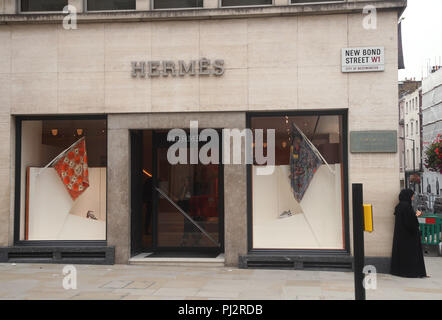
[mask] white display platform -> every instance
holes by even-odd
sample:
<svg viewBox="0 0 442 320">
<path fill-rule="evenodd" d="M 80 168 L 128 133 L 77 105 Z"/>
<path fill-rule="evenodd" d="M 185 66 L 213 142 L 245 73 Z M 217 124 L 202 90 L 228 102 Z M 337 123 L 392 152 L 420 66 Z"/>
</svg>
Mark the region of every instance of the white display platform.
<svg viewBox="0 0 442 320">
<path fill-rule="evenodd" d="M 291 190 L 289 176 L 289 166 L 277 166 L 273 174 L 261 176 L 256 175 L 256 166 L 253 167 L 253 180 L 252 184 L 253 202 L 253 247 L 265 249 L 343 249 L 343 238 L 341 190 L 341 175 L 340 164 L 330 165 L 335 174 L 331 173 L 326 165 L 322 165 L 315 174 L 301 202 L 297 202 Z M 294 214 L 290 217 L 279 219 L 279 215 L 285 210 L 290 210 Z"/>
<path fill-rule="evenodd" d="M 106 224 L 105 219 L 106 213 L 105 203 L 106 187 L 105 183 L 106 179 L 106 168 L 89 168 L 89 177 L 90 187 L 74 202 L 70 196 L 54 168 L 48 168 L 44 170 L 39 174 L 41 168 L 29 168 L 28 205 L 28 240 L 106 240 Z M 104 216 L 104 220 L 94 220 L 85 217 L 89 209 L 99 219 Z"/>
</svg>

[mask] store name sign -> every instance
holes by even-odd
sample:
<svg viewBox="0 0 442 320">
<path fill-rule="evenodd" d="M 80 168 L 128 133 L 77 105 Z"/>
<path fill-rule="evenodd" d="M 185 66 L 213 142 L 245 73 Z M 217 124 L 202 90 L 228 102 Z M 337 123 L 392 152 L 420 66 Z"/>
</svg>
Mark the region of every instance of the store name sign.
<svg viewBox="0 0 442 320">
<path fill-rule="evenodd" d="M 138 77 L 143 78 L 147 77 L 151 78 L 163 76 L 163 77 L 174 76 L 183 76 L 187 75 L 194 76 L 222 76 L 225 71 L 225 64 L 223 59 L 217 59 L 212 61 L 205 58 L 198 60 L 192 60 L 187 62 L 181 60 L 176 62 L 167 60 L 165 61 L 135 61 L 131 62 L 131 74 L 134 79 Z"/>
<path fill-rule="evenodd" d="M 363 47 L 359 48 L 342 48 L 342 72 L 346 73 L 351 72 L 371 72 L 384 71 L 384 47 Z"/>
</svg>

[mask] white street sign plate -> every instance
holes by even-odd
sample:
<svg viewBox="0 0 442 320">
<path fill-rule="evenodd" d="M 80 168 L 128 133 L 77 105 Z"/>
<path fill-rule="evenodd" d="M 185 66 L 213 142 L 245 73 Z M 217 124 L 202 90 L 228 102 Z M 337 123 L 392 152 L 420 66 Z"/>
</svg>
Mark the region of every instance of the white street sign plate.
<svg viewBox="0 0 442 320">
<path fill-rule="evenodd" d="M 384 71 L 384 47 L 361 47 L 357 48 L 342 48 L 342 72 L 346 73 L 349 72 L 373 72 Z"/>
</svg>

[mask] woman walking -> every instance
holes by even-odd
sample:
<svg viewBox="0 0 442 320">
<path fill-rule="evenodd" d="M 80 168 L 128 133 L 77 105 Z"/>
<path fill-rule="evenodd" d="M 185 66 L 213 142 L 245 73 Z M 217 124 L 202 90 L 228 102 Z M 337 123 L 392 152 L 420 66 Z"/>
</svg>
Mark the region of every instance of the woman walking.
<svg viewBox="0 0 442 320">
<path fill-rule="evenodd" d="M 400 192 L 399 199 L 399 203 L 395 209 L 395 223 L 391 267 L 391 274 L 398 276 L 412 278 L 427 277 L 423 255 L 419 225 L 417 217 L 423 214 L 419 211 L 415 212 L 412 206 L 412 202 L 414 199 L 414 191 L 410 189 L 405 189 Z"/>
</svg>

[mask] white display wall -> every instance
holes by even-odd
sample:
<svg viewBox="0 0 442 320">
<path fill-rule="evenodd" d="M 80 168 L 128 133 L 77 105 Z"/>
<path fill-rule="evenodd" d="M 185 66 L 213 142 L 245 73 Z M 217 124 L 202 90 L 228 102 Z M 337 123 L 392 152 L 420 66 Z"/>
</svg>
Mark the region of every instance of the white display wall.
<svg viewBox="0 0 442 320">
<path fill-rule="evenodd" d="M 28 240 L 106 240 L 106 168 L 89 168 L 89 186 L 74 202 L 71 198 L 59 176 L 54 168 L 49 168 L 45 169 L 33 167 L 29 168 L 28 177 L 29 184 L 27 189 L 28 201 L 27 205 L 28 229 Z M 87 217 L 88 212 L 92 214 L 97 220 Z"/>
<path fill-rule="evenodd" d="M 341 179 L 341 164 L 330 165 L 331 171 L 326 165 L 322 165 L 315 174 L 302 200 L 298 203 L 294 197 L 290 186 L 289 171 L 289 165 L 276 166 L 274 173 L 270 175 L 256 175 L 257 166 L 253 166 L 253 178 L 252 182 L 253 198 L 253 248 L 258 249 L 343 249 L 343 225 Z M 291 210 L 292 215 L 284 218 L 279 218 L 281 212 Z"/>
</svg>

